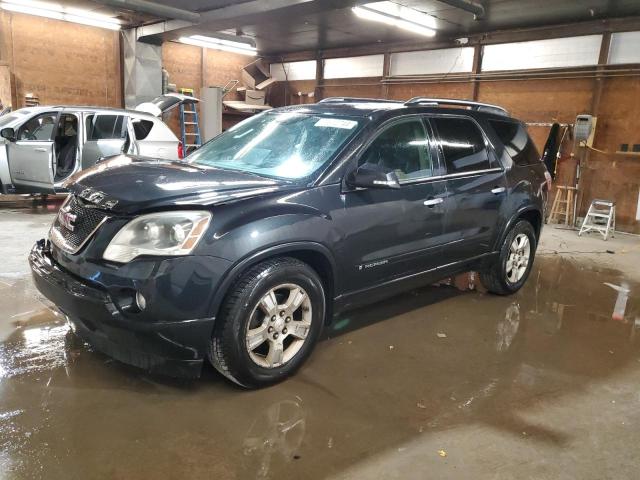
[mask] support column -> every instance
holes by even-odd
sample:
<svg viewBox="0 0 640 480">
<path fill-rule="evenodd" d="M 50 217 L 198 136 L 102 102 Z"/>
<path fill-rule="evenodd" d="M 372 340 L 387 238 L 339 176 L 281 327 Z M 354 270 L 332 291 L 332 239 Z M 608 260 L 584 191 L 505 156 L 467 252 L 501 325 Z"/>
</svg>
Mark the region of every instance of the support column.
<svg viewBox="0 0 640 480">
<path fill-rule="evenodd" d="M 149 101 L 162 94 L 162 49 L 160 45 L 138 41 L 137 29 L 123 30 L 124 84 L 124 99 L 126 108 L 133 108 L 140 103 Z"/>
<path fill-rule="evenodd" d="M 474 77 L 472 80 L 472 101 L 478 101 L 479 93 L 479 80 L 475 76 L 481 72 L 482 68 L 482 60 L 483 46 L 480 44 L 474 46 L 474 53 L 472 70 L 472 74 Z"/>
<path fill-rule="evenodd" d="M 323 99 L 324 91 L 324 60 L 320 52 L 316 57 L 316 85 L 314 91 L 314 101 L 318 102 Z"/>
<path fill-rule="evenodd" d="M 600 49 L 596 76 L 593 82 L 592 91 L 591 109 L 588 113 L 595 117 L 598 117 L 599 106 L 600 106 L 605 79 L 602 74 L 608 62 L 611 42 L 611 32 L 605 32 L 603 36 Z M 591 150 L 585 147 L 578 147 L 580 151 L 579 166 L 579 175 L 576 183 L 577 191 L 576 210 L 574 216 L 574 224 L 579 215 L 588 208 L 584 203 L 590 204 L 591 199 L 585 197 L 583 190 L 582 179 L 588 165 L 591 154 Z"/>
<path fill-rule="evenodd" d="M 0 100 L 5 107 L 11 106 L 14 109 L 18 108 L 13 79 L 13 54 L 12 33 L 11 14 L 3 10 L 0 10 Z"/>
<path fill-rule="evenodd" d="M 385 52 L 383 60 L 383 80 L 387 80 L 390 75 L 390 65 L 391 53 Z M 389 95 L 389 83 L 383 83 L 381 90 L 381 98 L 388 99 Z"/>
</svg>

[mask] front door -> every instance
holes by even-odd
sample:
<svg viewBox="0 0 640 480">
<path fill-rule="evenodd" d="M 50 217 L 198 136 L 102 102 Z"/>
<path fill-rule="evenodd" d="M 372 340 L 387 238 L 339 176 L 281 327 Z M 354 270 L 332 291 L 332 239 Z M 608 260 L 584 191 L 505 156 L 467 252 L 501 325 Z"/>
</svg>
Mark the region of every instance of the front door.
<svg viewBox="0 0 640 480">
<path fill-rule="evenodd" d="M 438 159 L 422 119 L 416 116 L 412 116 L 383 128 L 360 157 L 357 165 L 374 164 L 396 172 L 402 187 L 398 189 L 374 188 L 353 190 L 345 193 L 343 217 L 338 220 L 342 227 L 345 237 L 341 245 L 340 257 L 345 265 L 345 286 L 348 291 L 361 290 L 394 278 L 402 277 L 438 266 L 444 216 L 443 199 L 446 193 L 445 182 L 432 178 L 438 169 Z"/>
<path fill-rule="evenodd" d="M 122 153 L 128 147 L 126 144 L 128 136 L 128 117 L 124 115 L 108 114 L 99 113 L 86 115 L 85 120 L 85 141 L 82 152 L 82 168 L 85 169 L 92 166 L 101 159 Z"/>
<path fill-rule="evenodd" d="M 443 262 L 447 264 L 473 258 L 491 251 L 499 217 L 500 208 L 506 196 L 506 187 L 504 173 L 479 126 L 475 121 L 468 117 L 448 115 L 430 117 L 438 137 L 439 153 L 443 157 L 447 173 L 447 188 L 448 194 L 445 202 L 446 214 L 444 230 L 445 244 L 443 251 Z"/>
<path fill-rule="evenodd" d="M 20 126 L 16 133 L 16 140 L 8 144 L 8 160 L 12 182 L 18 187 L 23 187 L 30 191 L 47 192 L 53 192 L 56 160 L 54 136 L 58 117 L 58 112 L 53 111 L 37 115 Z"/>
</svg>

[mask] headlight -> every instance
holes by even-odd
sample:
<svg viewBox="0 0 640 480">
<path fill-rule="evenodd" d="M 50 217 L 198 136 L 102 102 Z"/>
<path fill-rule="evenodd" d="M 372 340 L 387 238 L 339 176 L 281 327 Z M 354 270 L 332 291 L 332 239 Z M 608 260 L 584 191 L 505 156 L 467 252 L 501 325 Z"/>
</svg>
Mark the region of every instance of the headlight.
<svg viewBox="0 0 640 480">
<path fill-rule="evenodd" d="M 103 258 L 110 261 L 126 263 L 141 255 L 172 256 L 187 255 L 192 251 L 206 231 L 211 218 L 211 213 L 203 211 L 170 211 L 143 215 L 133 220 L 121 228 L 105 250 Z"/>
</svg>

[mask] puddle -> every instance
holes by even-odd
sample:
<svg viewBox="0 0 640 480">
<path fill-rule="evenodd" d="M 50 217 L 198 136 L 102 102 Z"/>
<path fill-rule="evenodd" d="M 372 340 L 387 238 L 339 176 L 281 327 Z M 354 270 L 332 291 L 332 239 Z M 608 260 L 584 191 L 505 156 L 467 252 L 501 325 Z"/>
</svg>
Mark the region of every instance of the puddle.
<svg viewBox="0 0 640 480">
<path fill-rule="evenodd" d="M 575 442 L 571 417 L 563 424 L 541 424 L 529 418 L 536 410 L 566 405 L 605 387 L 615 378 L 636 373 L 640 368 L 640 287 L 613 271 L 585 270 L 571 260 L 539 257 L 526 287 L 510 298 L 459 291 L 451 287 L 429 287 L 338 317 L 311 358 L 295 377 L 277 386 L 259 391 L 242 391 L 223 380 L 209 368 L 199 381 L 183 381 L 152 377 L 93 352 L 69 337 L 65 324 L 38 298 L 28 276 L 0 276 L 0 306 L 2 331 L 0 357 L 0 468 L 8 478 L 261 478 L 330 478 L 389 452 L 398 452 L 422 438 L 437 438 L 460 427 L 481 426 L 516 442 L 525 437 L 539 448 L 567 449 Z M 637 410 L 637 387 L 618 394 L 631 396 Z M 433 449 L 434 461 L 443 461 Z"/>
</svg>

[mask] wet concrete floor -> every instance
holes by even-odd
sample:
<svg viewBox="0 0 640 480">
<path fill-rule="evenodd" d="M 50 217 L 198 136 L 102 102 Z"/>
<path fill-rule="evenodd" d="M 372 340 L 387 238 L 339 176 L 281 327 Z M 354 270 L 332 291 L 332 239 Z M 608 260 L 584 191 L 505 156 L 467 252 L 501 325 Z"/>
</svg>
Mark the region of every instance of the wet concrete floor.
<svg viewBox="0 0 640 480">
<path fill-rule="evenodd" d="M 499 297 L 445 287 L 428 287 L 338 317 L 310 359 L 295 377 L 273 388 L 245 392 L 225 381 L 209 367 L 198 381 L 182 381 L 156 377 L 118 363 L 73 340 L 62 319 L 33 288 L 24 259 L 31 243 L 44 235 L 53 215 L 45 209 L 0 209 L 0 464 L 0 479 L 141 479 L 152 478 L 271 479 L 582 478 L 638 478 L 640 445 L 640 287 L 614 270 L 601 269 L 557 256 L 538 258 L 528 284 L 513 297 Z M 12 251 L 21 250 L 21 258 L 6 259 L 10 239 Z M 604 283 L 629 288 L 628 300 L 623 293 Z"/>
</svg>

